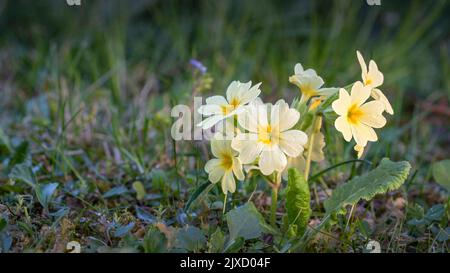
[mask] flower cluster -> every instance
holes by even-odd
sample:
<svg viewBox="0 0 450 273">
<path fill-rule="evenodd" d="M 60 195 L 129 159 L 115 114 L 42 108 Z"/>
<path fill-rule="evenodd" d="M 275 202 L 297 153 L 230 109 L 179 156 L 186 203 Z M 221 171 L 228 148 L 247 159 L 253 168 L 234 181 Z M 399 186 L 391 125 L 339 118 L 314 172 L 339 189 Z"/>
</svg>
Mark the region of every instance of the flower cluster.
<svg viewBox="0 0 450 273">
<path fill-rule="evenodd" d="M 373 128 L 380 128 L 386 125 L 386 119 L 382 116 L 383 110 L 392 115 L 394 112 L 388 100 L 382 92 L 376 88 L 383 84 L 384 78 L 383 74 L 379 71 L 376 63 L 372 60 L 370 60 L 368 69 L 361 54 L 357 50 L 357 55 L 362 71 L 362 78 L 363 82 L 359 81 L 353 84 L 350 94 L 342 87 L 339 91 L 339 98 L 332 103 L 332 108 L 339 116 L 335 122 L 336 129 L 342 133 L 347 143 L 354 137 L 356 144 L 353 149 L 358 152 L 358 159 L 362 156 L 364 149 L 369 141 L 373 142 L 378 140 L 378 136 Z M 366 102 L 371 96 L 374 100 Z"/>
<path fill-rule="evenodd" d="M 212 184 L 221 181 L 223 193 L 234 192 L 236 188 L 236 180 L 244 180 L 244 172 L 256 170 L 278 186 L 282 177 L 286 180 L 288 168 L 296 168 L 308 175 L 310 161 L 318 162 L 324 159 L 325 138 L 321 131 L 323 113 L 334 111 L 338 116 L 333 124 L 348 143 L 354 137 L 356 144 L 354 148 L 360 158 L 368 141 L 377 141 L 378 137 L 373 128 L 382 128 L 386 123 L 386 119 L 381 115 L 385 111 L 393 115 L 393 110 L 387 98 L 378 88 L 383 82 L 383 75 L 372 59 L 367 67 L 361 54 L 357 51 L 357 57 L 362 69 L 362 80 L 348 86 L 351 90 L 350 95 L 345 88 L 325 88 L 323 79 L 312 69 L 304 69 L 300 63 L 295 64 L 294 73 L 288 80 L 299 88 L 301 96 L 290 105 L 282 99 L 273 104 L 264 102 L 259 98 L 261 82 L 252 86 L 252 82 L 242 83 L 234 80 L 226 89 L 226 96 L 213 96 L 206 99 L 206 105 L 200 107 L 197 112 L 208 117 L 198 124 L 205 130 L 215 126 L 216 132 L 211 142 L 211 150 L 214 157 L 206 163 L 205 169 Z M 313 122 L 305 122 L 307 115 L 312 116 Z M 322 109 L 320 104 L 329 105 Z M 370 96 L 374 99 L 367 103 Z"/>
</svg>

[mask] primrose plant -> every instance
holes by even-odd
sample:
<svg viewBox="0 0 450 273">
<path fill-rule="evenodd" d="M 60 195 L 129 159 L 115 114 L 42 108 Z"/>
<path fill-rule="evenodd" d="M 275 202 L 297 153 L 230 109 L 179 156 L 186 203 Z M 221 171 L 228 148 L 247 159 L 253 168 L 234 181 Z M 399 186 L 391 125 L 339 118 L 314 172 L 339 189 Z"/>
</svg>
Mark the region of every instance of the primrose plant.
<svg viewBox="0 0 450 273">
<path fill-rule="evenodd" d="M 226 96 L 213 96 L 206 99 L 206 105 L 199 107 L 198 112 L 207 117 L 197 125 L 204 129 L 215 128 L 215 133 L 210 142 L 213 158 L 206 163 L 205 168 L 211 183 L 220 183 L 225 196 L 236 191 L 236 181 L 242 181 L 251 173 L 261 175 L 269 184 L 272 190 L 271 207 L 271 225 L 278 226 L 276 217 L 279 190 L 283 180 L 287 180 L 286 197 L 286 214 L 282 221 L 290 235 L 298 237 L 306 231 L 311 212 L 309 186 L 308 181 L 312 162 L 323 161 L 326 144 L 322 129 L 324 123 L 329 122 L 342 134 L 344 140 L 348 142 L 354 140 L 354 149 L 358 158 L 362 157 L 367 144 L 379 140 L 376 131 L 386 125 L 385 111 L 392 116 L 394 112 L 389 101 L 379 88 L 385 79 L 374 61 L 370 60 L 368 67 L 358 50 L 357 56 L 362 72 L 362 79 L 342 88 L 325 88 L 323 79 L 312 69 L 304 69 L 300 63 L 295 65 L 294 73 L 288 80 L 299 88 L 301 96 L 290 104 L 281 98 L 275 104 L 265 103 L 259 98 L 261 82 L 252 86 L 252 82 L 242 83 L 234 80 L 226 89 Z M 353 205 L 361 199 L 369 200 L 376 194 L 397 188 L 404 182 L 409 171 L 409 164 L 405 162 L 394 162 L 384 158 L 378 167 L 337 187 L 330 198 L 325 203 L 326 215 L 322 222 L 326 222 L 333 215 L 345 213 L 344 206 Z"/>
</svg>

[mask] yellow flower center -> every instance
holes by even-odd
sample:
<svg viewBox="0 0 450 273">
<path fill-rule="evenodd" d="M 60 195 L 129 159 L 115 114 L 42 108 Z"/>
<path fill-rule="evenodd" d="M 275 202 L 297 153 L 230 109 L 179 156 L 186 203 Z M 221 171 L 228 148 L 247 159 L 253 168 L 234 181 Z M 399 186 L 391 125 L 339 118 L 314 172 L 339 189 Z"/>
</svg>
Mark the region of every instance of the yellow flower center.
<svg viewBox="0 0 450 273">
<path fill-rule="evenodd" d="M 232 169 L 233 165 L 233 157 L 232 159 L 231 155 L 225 154 L 223 154 L 221 160 L 221 166 L 225 169 Z"/>
<path fill-rule="evenodd" d="M 372 83 L 372 79 L 368 78 L 367 78 L 364 83 L 365 86 L 367 86 L 371 84 Z"/>
<path fill-rule="evenodd" d="M 272 127 L 269 125 L 268 125 L 265 127 L 261 126 L 258 130 L 258 141 L 268 145 L 273 144 L 277 141 L 278 137 L 277 138 L 278 133 L 274 131 Z"/>
<path fill-rule="evenodd" d="M 318 95 L 317 90 L 312 87 L 308 84 L 304 85 L 302 85 L 301 88 L 301 92 L 307 97 L 312 97 Z"/>
<path fill-rule="evenodd" d="M 230 103 L 230 105 L 232 105 L 235 109 L 240 103 L 240 102 L 237 98 L 233 98 Z"/>
<path fill-rule="evenodd" d="M 232 111 L 234 110 L 232 106 L 228 105 L 222 105 L 221 107 L 223 115 L 227 115 Z"/>
<path fill-rule="evenodd" d="M 363 112 L 357 104 L 352 104 L 348 110 L 347 115 L 348 122 L 354 124 L 358 124 L 360 120 L 360 119 L 364 114 Z"/>
<path fill-rule="evenodd" d="M 237 98 L 233 98 L 229 104 L 227 105 L 222 105 L 221 107 L 223 115 L 227 115 L 237 108 L 240 104 L 240 102 Z"/>
</svg>

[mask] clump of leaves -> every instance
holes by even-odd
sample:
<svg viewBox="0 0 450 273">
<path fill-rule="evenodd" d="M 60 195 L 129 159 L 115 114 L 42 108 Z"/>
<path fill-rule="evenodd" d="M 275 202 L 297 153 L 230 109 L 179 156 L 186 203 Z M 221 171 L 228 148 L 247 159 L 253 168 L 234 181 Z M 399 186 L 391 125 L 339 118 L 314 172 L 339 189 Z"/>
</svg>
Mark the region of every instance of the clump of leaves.
<svg viewBox="0 0 450 273">
<path fill-rule="evenodd" d="M 15 165 L 10 173 L 9 178 L 12 179 L 22 181 L 32 187 L 40 204 L 44 207 L 45 211 L 48 212 L 48 208 L 51 201 L 53 193 L 54 193 L 58 186 L 58 183 L 49 183 L 45 184 L 41 183 L 38 183 L 37 179 L 31 167 L 26 163 L 20 163 L 22 164 Z"/>
</svg>

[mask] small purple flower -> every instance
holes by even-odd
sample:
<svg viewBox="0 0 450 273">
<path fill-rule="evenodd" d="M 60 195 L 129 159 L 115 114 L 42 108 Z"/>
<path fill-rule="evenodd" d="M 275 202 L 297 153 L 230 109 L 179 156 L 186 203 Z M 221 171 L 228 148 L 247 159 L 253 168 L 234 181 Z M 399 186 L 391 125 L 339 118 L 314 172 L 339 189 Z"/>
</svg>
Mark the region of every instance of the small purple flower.
<svg viewBox="0 0 450 273">
<path fill-rule="evenodd" d="M 191 59 L 190 62 L 190 63 L 193 67 L 197 69 L 203 74 L 205 74 L 207 71 L 207 67 L 206 67 L 199 61 L 195 59 Z"/>
</svg>

